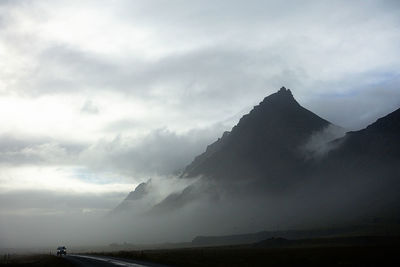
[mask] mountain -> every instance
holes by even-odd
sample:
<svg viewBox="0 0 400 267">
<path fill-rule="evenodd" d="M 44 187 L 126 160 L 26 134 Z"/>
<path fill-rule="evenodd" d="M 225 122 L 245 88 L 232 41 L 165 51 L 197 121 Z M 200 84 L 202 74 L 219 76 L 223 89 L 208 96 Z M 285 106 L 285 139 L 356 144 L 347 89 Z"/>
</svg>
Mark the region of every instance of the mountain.
<svg viewBox="0 0 400 267">
<path fill-rule="evenodd" d="M 151 180 L 150 178 L 147 182 L 143 182 L 136 186 L 136 188 L 128 194 L 128 195 L 117 207 L 112 210 L 111 215 L 119 212 L 128 210 L 134 208 L 136 202 L 143 200 L 151 191 Z"/>
<path fill-rule="evenodd" d="M 344 156 L 345 154 L 365 158 L 369 158 L 369 160 L 382 161 L 385 159 L 390 161 L 393 160 L 398 160 L 400 157 L 400 109 L 397 110 L 379 119 L 364 129 L 357 131 L 347 133 L 345 137 L 341 141 L 343 142 L 340 147 L 334 151 L 331 156 L 337 155 Z"/>
<path fill-rule="evenodd" d="M 205 152 L 197 157 L 184 171 L 183 177 L 194 177 L 201 175 L 213 179 L 234 181 L 235 180 L 255 180 L 258 187 L 261 183 L 272 190 L 283 189 L 292 184 L 297 179 L 303 176 L 307 168 L 305 163 L 306 159 L 300 148 L 305 145 L 312 135 L 328 127 L 336 127 L 300 105 L 294 98 L 290 90 L 282 87 L 279 91 L 267 97 L 248 114 L 243 116 L 231 132 L 225 132 L 221 138 L 209 146 Z"/>
<path fill-rule="evenodd" d="M 324 159 L 314 166 L 313 172 L 319 177 L 322 173 L 330 172 L 329 176 L 336 179 L 349 179 L 353 180 L 361 179 L 365 181 L 368 179 L 379 180 L 383 182 L 391 179 L 400 183 L 400 109 L 397 110 L 379 119 L 365 128 L 358 131 L 349 132 L 343 137 L 335 140 L 331 143 L 334 148 L 329 151 Z"/>
<path fill-rule="evenodd" d="M 217 229 L 222 224 L 238 224 L 244 231 L 256 222 L 260 225 L 269 225 L 273 222 L 284 227 L 327 225 L 345 225 L 355 221 L 382 220 L 386 222 L 391 220 L 400 221 L 400 146 L 400 109 L 381 118 L 364 129 L 345 133 L 342 128 L 331 123 L 301 106 L 294 98 L 290 90 L 282 87 L 279 91 L 268 96 L 239 121 L 230 132 L 226 132 L 215 142 L 207 147 L 206 151 L 197 157 L 185 169 L 180 178 L 189 184 L 181 190 L 176 190 L 150 208 L 152 215 L 181 209 L 193 202 L 207 214 L 193 213 L 207 227 L 212 221 Z M 144 188 L 147 194 L 152 194 L 146 184 L 142 184 L 123 202 L 136 203 L 140 199 Z M 135 205 L 122 203 L 120 207 L 131 207 Z M 208 220 L 203 220 L 203 214 Z"/>
<path fill-rule="evenodd" d="M 194 200 L 204 198 L 213 200 L 218 199 L 218 194 L 231 194 L 238 198 L 245 197 L 250 194 L 262 195 L 269 194 L 280 194 L 294 188 L 305 180 L 314 162 L 309 161 L 309 156 L 305 148 L 314 137 L 328 129 L 332 132 L 343 132 L 343 129 L 329 122 L 301 106 L 295 99 L 290 89 L 283 87 L 278 91 L 268 96 L 248 113 L 242 117 L 238 123 L 230 132 L 226 132 L 215 142 L 207 147 L 206 151 L 195 158 L 193 162 L 186 167 L 180 178 L 187 179 L 201 177 L 201 181 L 187 187 L 181 192 L 176 192 L 170 195 L 154 207 L 157 212 L 164 210 L 170 210 L 182 207 Z M 325 135 L 320 141 L 325 142 L 338 136 Z"/>
<path fill-rule="evenodd" d="M 343 137 L 334 141 L 334 149 L 328 152 L 324 159 L 314 164 L 311 174 L 315 180 L 323 180 L 326 186 L 337 189 L 337 198 L 349 199 L 351 196 L 352 202 L 347 205 L 356 205 L 359 210 L 363 209 L 370 214 L 374 214 L 378 216 L 387 216 L 400 210 L 400 194 L 398 193 L 400 189 L 400 109 L 397 110 L 379 119 L 364 129 L 357 131 L 349 132 Z"/>
</svg>

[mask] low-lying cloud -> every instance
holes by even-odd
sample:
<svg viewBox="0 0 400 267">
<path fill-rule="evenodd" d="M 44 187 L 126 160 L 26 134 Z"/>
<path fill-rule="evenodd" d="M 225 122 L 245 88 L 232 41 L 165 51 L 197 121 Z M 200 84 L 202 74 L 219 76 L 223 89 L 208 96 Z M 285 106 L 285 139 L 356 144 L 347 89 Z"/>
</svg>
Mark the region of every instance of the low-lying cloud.
<svg viewBox="0 0 400 267">
<path fill-rule="evenodd" d="M 305 144 L 300 148 L 305 154 L 307 158 L 317 159 L 322 157 L 331 150 L 337 147 L 340 143 L 334 141 L 344 136 L 346 132 L 346 130 L 336 125 L 330 124 L 320 131 L 315 133 L 311 135 Z"/>
</svg>

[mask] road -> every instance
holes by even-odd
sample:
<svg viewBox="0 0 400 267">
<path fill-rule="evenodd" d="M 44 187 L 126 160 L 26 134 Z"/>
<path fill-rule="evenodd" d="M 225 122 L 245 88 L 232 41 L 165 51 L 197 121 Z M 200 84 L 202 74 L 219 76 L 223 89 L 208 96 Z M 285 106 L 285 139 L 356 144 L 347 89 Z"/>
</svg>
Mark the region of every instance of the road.
<svg viewBox="0 0 400 267">
<path fill-rule="evenodd" d="M 106 267 L 124 266 L 129 267 L 166 267 L 165 265 L 161 265 L 126 259 L 117 258 L 109 257 L 85 255 L 80 255 L 70 254 L 66 256 L 65 255 L 65 259 L 72 263 L 76 266 L 83 267 L 89 267 L 93 266 Z"/>
</svg>

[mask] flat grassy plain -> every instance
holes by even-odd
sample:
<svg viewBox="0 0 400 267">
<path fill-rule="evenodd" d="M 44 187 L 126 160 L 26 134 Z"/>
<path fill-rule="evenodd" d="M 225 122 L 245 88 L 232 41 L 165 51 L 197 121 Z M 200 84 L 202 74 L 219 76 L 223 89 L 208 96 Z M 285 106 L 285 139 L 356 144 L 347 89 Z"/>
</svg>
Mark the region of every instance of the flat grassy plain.
<svg viewBox="0 0 400 267">
<path fill-rule="evenodd" d="M 125 251 L 102 253 L 96 253 L 96 255 L 101 255 L 132 259 L 164 264 L 172 266 L 285 266 L 400 266 L 400 247 L 399 243 L 393 243 L 391 238 L 387 244 L 380 242 L 377 244 L 372 243 L 362 244 L 354 244 L 354 241 L 334 242 L 329 238 L 329 242 L 312 239 L 308 241 L 304 240 L 295 244 L 274 246 L 270 244 L 265 247 L 262 243 L 251 245 L 195 248 L 165 249 L 149 250 Z"/>
<path fill-rule="evenodd" d="M 289 240 L 281 238 L 272 238 L 253 244 L 229 246 L 224 246 L 181 248 L 130 250 L 109 252 L 98 252 L 84 253 L 101 256 L 132 259 L 140 261 L 157 263 L 169 266 L 185 267 L 204 266 L 290 266 L 400 266 L 400 237 L 373 237 L 364 236 L 358 237 L 324 238 Z M 0 261 L 0 266 L 66 266 L 74 266 L 70 262 L 54 255 L 40 254 L 36 255 L 12 255 L 6 260 L 3 255 Z"/>
<path fill-rule="evenodd" d="M 22 266 L 33 267 L 54 267 L 52 266 L 68 267 L 73 266 L 71 263 L 65 260 L 61 257 L 59 257 L 52 255 L 46 254 L 24 255 L 18 255 L 12 254 L 10 255 L 1 255 L 0 266 L 5 266 L 9 267 L 14 266 L 24 267 Z"/>
</svg>

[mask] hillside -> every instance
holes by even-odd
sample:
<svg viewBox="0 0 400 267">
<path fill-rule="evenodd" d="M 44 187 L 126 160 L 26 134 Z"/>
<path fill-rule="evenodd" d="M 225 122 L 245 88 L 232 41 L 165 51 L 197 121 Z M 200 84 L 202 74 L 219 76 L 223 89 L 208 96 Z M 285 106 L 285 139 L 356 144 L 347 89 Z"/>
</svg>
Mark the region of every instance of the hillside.
<svg viewBox="0 0 400 267">
<path fill-rule="evenodd" d="M 206 151 L 197 157 L 184 170 L 181 179 L 193 182 L 183 189 L 171 193 L 165 198 L 149 208 L 153 216 L 180 209 L 191 203 L 205 206 L 203 212 L 213 212 L 216 217 L 209 220 L 219 227 L 218 219 L 225 212 L 234 218 L 234 224 L 241 220 L 242 230 L 251 230 L 250 225 L 256 221 L 260 226 L 260 230 L 273 221 L 285 227 L 293 227 L 304 226 L 308 228 L 318 226 L 346 225 L 348 223 L 369 221 L 372 217 L 386 222 L 399 220 L 400 202 L 399 194 L 400 186 L 400 109 L 379 119 L 364 129 L 344 134 L 344 130 L 302 107 L 294 98 L 290 90 L 282 87 L 279 91 L 266 97 L 263 101 L 240 119 L 239 123 L 215 142 L 207 147 Z M 142 197 L 144 188 L 148 188 L 144 182 L 124 202 L 135 202 Z M 119 208 L 133 206 L 122 203 Z M 231 223 L 229 219 L 223 218 L 227 223 Z M 146 189 L 146 194 L 151 194 L 150 190 Z M 286 219 L 296 217 L 294 221 Z"/>
</svg>

